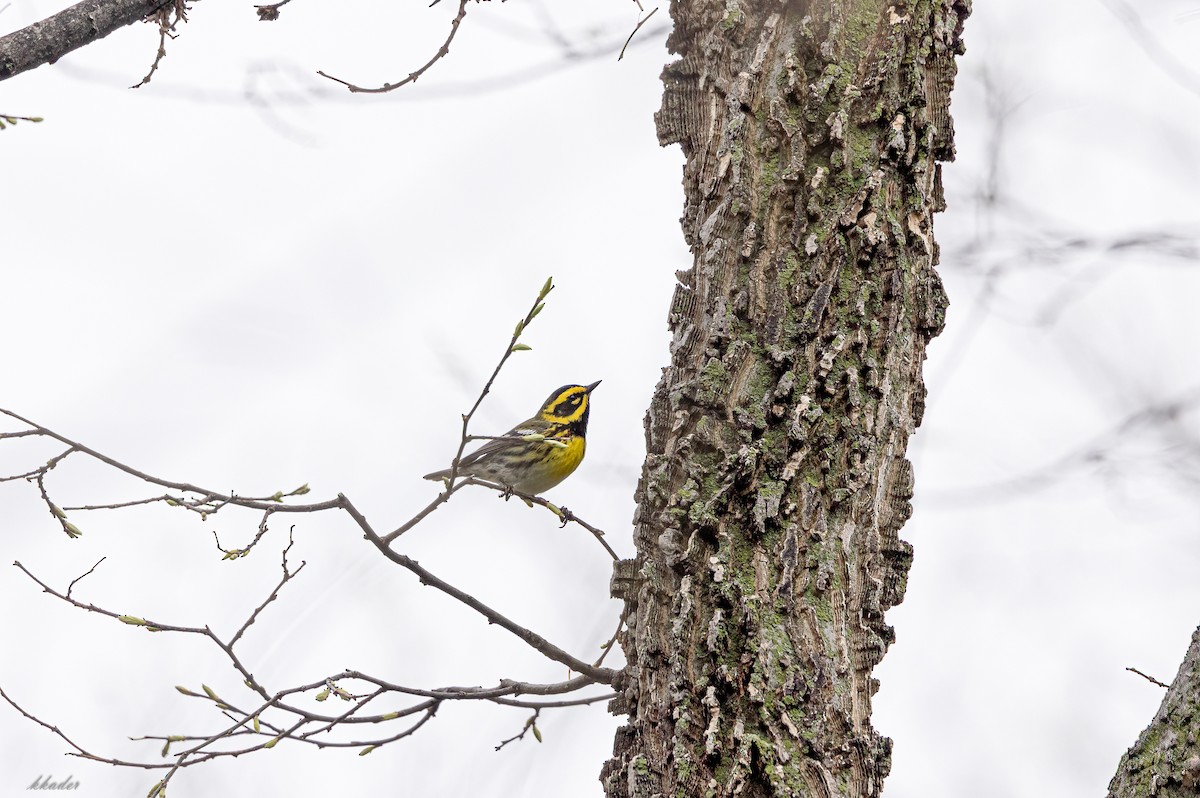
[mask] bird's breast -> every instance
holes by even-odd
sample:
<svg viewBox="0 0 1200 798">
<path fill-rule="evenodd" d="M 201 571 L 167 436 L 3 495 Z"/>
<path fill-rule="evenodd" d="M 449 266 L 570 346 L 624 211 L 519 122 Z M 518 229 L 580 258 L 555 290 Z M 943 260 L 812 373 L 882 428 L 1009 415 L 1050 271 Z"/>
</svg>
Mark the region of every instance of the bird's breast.
<svg viewBox="0 0 1200 798">
<path fill-rule="evenodd" d="M 544 457 L 542 468 L 537 469 L 523 480 L 516 487 L 524 493 L 538 494 L 558 484 L 568 477 L 579 465 L 585 455 L 586 443 L 584 437 L 575 435 L 564 438 L 559 436 L 555 438 L 566 446 L 551 448 Z"/>
</svg>

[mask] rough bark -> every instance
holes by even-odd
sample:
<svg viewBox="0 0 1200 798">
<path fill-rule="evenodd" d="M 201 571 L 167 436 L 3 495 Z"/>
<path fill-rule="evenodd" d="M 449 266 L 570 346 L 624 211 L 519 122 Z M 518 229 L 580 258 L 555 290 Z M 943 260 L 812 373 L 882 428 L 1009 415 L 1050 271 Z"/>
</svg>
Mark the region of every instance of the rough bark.
<svg viewBox="0 0 1200 798">
<path fill-rule="evenodd" d="M 1125 754 L 1109 787 L 1108 798 L 1182 798 L 1200 796 L 1200 627 L 1193 634 L 1186 656 L 1155 717 L 1136 742 Z"/>
<path fill-rule="evenodd" d="M 66 54 L 106 36 L 112 32 L 142 19 L 173 0 L 85 0 L 39 22 L 0 38 L 0 81 L 45 64 L 53 63 Z"/>
<path fill-rule="evenodd" d="M 943 207 L 939 161 L 954 156 L 948 101 L 969 0 L 786 2 L 759 0 L 672 0 L 675 28 L 668 45 L 682 57 L 664 70 L 665 92 L 657 123 L 662 144 L 680 143 L 686 156 L 683 228 L 695 262 L 681 274 L 670 312 L 672 354 L 646 419 L 648 454 L 637 493 L 636 559 L 617 564 L 612 592 L 628 604 L 628 630 L 621 641 L 629 662 L 611 711 L 629 715 L 602 775 L 607 796 L 876 796 L 890 767 L 891 744 L 871 727 L 872 670 L 894 637 L 883 613 L 902 599 L 912 552 L 897 532 L 911 512 L 913 473 L 904 451 L 925 406 L 921 370 L 927 343 L 942 328 L 946 301 L 937 273 L 931 215 Z"/>
</svg>

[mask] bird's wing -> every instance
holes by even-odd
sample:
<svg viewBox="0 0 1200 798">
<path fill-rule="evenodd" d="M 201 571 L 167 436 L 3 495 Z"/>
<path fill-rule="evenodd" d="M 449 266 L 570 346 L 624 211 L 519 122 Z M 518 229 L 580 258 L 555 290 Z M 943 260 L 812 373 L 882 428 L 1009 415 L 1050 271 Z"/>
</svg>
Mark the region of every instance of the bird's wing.
<svg viewBox="0 0 1200 798">
<path fill-rule="evenodd" d="M 503 436 L 488 441 L 478 449 L 462 457 L 460 461 L 460 468 L 467 467 L 483 459 L 502 451 L 510 449 L 516 446 L 528 445 L 528 442 L 521 440 L 523 436 L 536 433 L 540 431 L 526 422 L 510 430 Z"/>
</svg>

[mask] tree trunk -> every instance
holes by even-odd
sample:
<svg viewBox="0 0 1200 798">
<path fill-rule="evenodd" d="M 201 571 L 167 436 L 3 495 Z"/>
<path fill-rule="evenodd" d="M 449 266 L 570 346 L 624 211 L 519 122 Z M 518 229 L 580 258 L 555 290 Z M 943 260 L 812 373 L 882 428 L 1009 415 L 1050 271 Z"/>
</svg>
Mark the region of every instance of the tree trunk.
<svg viewBox="0 0 1200 798">
<path fill-rule="evenodd" d="M 682 225 L 695 262 L 680 278 L 671 308 L 672 356 L 647 415 L 648 455 L 637 493 L 636 559 L 617 564 L 612 592 L 627 602 L 628 628 L 621 641 L 629 662 L 611 710 L 629 715 L 602 775 L 607 796 L 876 796 L 890 767 L 890 743 L 870 725 L 872 671 L 894 637 L 883 613 L 902 599 L 912 550 L 897 532 L 911 513 L 912 469 L 904 451 L 925 404 L 921 369 L 927 343 L 942 328 L 946 301 L 935 267 L 932 213 L 943 208 L 939 161 L 954 157 L 948 101 L 969 0 L 786 2 L 758 0 L 673 0 L 671 50 L 683 56 L 663 72 L 666 93 L 657 119 L 660 142 L 683 146 L 686 204 Z"/>
<path fill-rule="evenodd" d="M 1108 798 L 1180 798 L 1200 795 L 1200 627 L 1193 634 L 1186 656 L 1155 717 L 1130 750 L 1125 754 L 1109 787 Z"/>
</svg>

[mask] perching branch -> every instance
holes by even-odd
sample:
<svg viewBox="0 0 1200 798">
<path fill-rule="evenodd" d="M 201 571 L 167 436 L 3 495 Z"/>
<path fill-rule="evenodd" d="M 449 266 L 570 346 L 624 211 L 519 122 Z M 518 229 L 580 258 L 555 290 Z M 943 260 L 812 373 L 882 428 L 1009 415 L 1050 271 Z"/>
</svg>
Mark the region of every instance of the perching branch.
<svg viewBox="0 0 1200 798">
<path fill-rule="evenodd" d="M 605 532 L 578 517 L 566 507 L 560 507 L 539 496 L 519 492 L 499 483 L 490 482 L 473 476 L 464 479 L 457 487 L 462 487 L 468 485 L 476 485 L 494 490 L 506 497 L 513 496 L 521 499 L 527 503 L 542 506 L 548 509 L 560 519 L 562 528 L 569 523 L 575 523 L 581 526 L 592 534 L 614 561 L 621 559 L 604 539 Z"/>
<path fill-rule="evenodd" d="M 544 684 L 504 680 L 494 687 L 450 687 L 427 689 L 395 684 L 351 669 L 274 693 L 258 680 L 234 650 L 236 645 L 287 585 L 305 566 L 290 567 L 287 559 L 295 540 L 291 534 L 281 556 L 282 579 L 255 608 L 227 641 L 208 626 L 185 626 L 118 612 L 72 597 L 75 586 L 96 569 L 100 562 L 72 581 L 65 592 L 56 589 L 18 562 L 13 564 L 48 594 L 74 607 L 152 632 L 180 633 L 205 637 L 219 648 L 257 697 L 255 704 L 246 708 L 204 684 L 200 692 L 176 686 L 179 693 L 209 702 L 230 722 L 208 735 L 147 736 L 139 739 L 164 741 L 164 757 L 175 742 L 189 746 L 175 755 L 174 764 L 111 758 L 83 748 L 58 728 L 27 711 L 0 689 L 0 696 L 24 716 L 55 733 L 74 749 L 71 755 L 119 766 L 168 770 L 157 786 L 159 794 L 178 770 L 214 759 L 268 749 L 285 739 L 321 747 L 355 747 L 363 756 L 376 748 L 408 737 L 433 717 L 444 700 L 486 700 L 503 706 L 542 709 L 588 705 L 613 698 L 612 692 L 556 701 L 533 701 L 516 699 L 522 695 L 550 696 L 573 693 L 602 681 L 610 683 L 616 672 L 581 662 L 429 573 L 407 557 L 393 553 L 392 558 L 415 572 L 423 581 L 477 609 L 490 621 L 516 633 L 537 649 L 583 674 L 563 682 Z M 383 724 L 423 712 L 418 722 L 391 734 L 351 740 L 330 739 L 324 735 L 351 724 Z M 334 695 L 352 706 L 337 715 L 312 712 L 287 699 L 303 693 L 320 702 Z M 424 699 L 412 705 L 370 716 L 359 714 L 366 705 L 385 695 L 408 696 Z M 368 533 L 371 527 L 344 497 L 339 498 L 347 503 L 347 511 Z M 357 695 L 345 685 L 361 682 L 371 691 Z M 238 742 L 247 736 L 252 742 Z"/>
<path fill-rule="evenodd" d="M 468 594 L 442 580 L 424 568 L 416 561 L 392 549 L 373 529 L 364 517 L 344 495 L 338 494 L 341 505 L 359 525 L 367 539 L 373 543 L 384 556 L 418 576 L 423 585 L 432 586 L 478 612 L 490 622 L 507 630 L 547 657 L 563 664 L 575 672 L 581 673 L 600 683 L 611 684 L 617 673 L 609 669 L 595 667 L 571 655 L 530 630 L 520 626 Z"/>
<path fill-rule="evenodd" d="M 453 487 L 464 450 L 470 438 L 468 430 L 469 424 L 484 399 L 488 394 L 496 378 L 511 355 L 520 348 L 528 349 L 528 347 L 517 344 L 524 331 L 532 322 L 544 307 L 544 301 L 554 287 L 552 276 L 545 281 L 529 311 L 517 324 L 505 350 L 472 407 L 462 418 L 462 429 L 460 442 L 451 466 L 451 472 L 448 482 L 449 487 Z"/>
<path fill-rule="evenodd" d="M 187 626 L 98 606 L 75 596 L 76 586 L 100 566 L 104 558 L 70 582 L 65 591 L 53 587 L 20 562 L 13 564 L 45 593 L 76 608 L 151 632 L 202 637 L 216 646 L 239 674 L 241 684 L 220 693 L 206 684 L 198 691 L 177 685 L 178 693 L 210 703 L 222 718 L 219 727 L 207 733 L 192 735 L 148 735 L 136 739 L 162 741 L 164 762 L 123 760 L 98 754 L 79 745 L 56 726 L 23 709 L 1 689 L 0 696 L 25 717 L 52 731 L 72 748 L 71 755 L 113 765 L 166 771 L 149 794 L 161 796 L 173 775 L 185 767 L 271 748 L 284 739 L 321 748 L 356 747 L 361 755 L 411 735 L 433 718 L 444 702 L 469 700 L 534 711 L 521 733 L 500 746 L 524 737 L 527 731 L 540 735 L 533 722 L 543 710 L 595 704 L 616 697 L 612 692 L 577 695 L 591 685 L 613 685 L 619 672 L 602 665 L 616 638 L 609 640 L 594 663 L 577 657 L 439 577 L 392 546 L 396 539 L 469 484 L 487 488 L 551 510 L 564 526 L 573 521 L 588 530 L 615 560 L 617 556 L 604 540 L 602 531 L 539 496 L 516 493 L 506 486 L 473 477 L 451 475 L 439 497 L 391 533 L 381 537 L 344 493 L 328 501 L 299 504 L 291 501 L 310 492 L 308 485 L 266 496 L 245 496 L 150 475 L 6 409 L 0 412 L 28 428 L 0 433 L 0 439 L 44 438 L 64 448 L 40 466 L 0 478 L 0 482 L 23 480 L 35 484 L 44 504 L 69 537 L 77 538 L 84 532 L 68 519 L 68 513 L 114 510 L 156 503 L 183 508 L 204 520 L 230 506 L 262 512 L 255 535 L 245 547 L 228 549 L 215 542 L 224 559 L 235 560 L 247 556 L 268 535 L 270 518 L 277 513 L 317 513 L 333 509 L 345 512 L 380 553 L 419 579 L 517 637 L 539 653 L 580 675 L 553 684 L 503 679 L 495 686 L 425 688 L 398 684 L 354 670 L 345 670 L 308 683 L 281 688 L 264 684 L 236 648 L 306 564 L 289 566 L 289 555 L 295 544 L 294 525 L 281 552 L 281 577 L 230 636 L 221 635 L 209 626 Z M 47 481 L 56 466 L 73 455 L 90 458 L 144 483 L 167 491 L 149 497 L 109 503 L 59 506 Z M 456 470 L 466 444 L 473 439 L 467 427 L 511 353 L 529 348 L 516 342 L 541 310 L 553 284 L 547 279 L 530 311 L 519 321 L 509 343 L 470 411 L 464 415 L 460 443 L 451 468 Z M 335 697 L 349 705 L 344 711 L 329 714 L 310 710 L 294 698 L 322 701 Z M 348 739 L 345 731 L 365 724 L 380 730 Z M 250 700 L 243 703 L 233 691 L 249 690 Z M 392 722 L 416 716 L 394 732 Z M 366 706 L 393 703 L 366 715 Z M 546 701 L 522 696 L 565 697 Z"/>
<path fill-rule="evenodd" d="M 505 350 L 470 410 L 462 416 L 462 426 L 459 444 L 451 464 L 450 475 L 445 481 L 446 488 L 439 496 L 407 522 L 381 538 L 383 543 L 389 545 L 447 501 L 461 488 L 468 485 L 476 485 L 498 491 L 506 497 L 518 496 L 528 505 L 536 504 L 547 508 L 559 518 L 564 527 L 571 522 L 575 522 L 589 531 L 604 548 L 614 561 L 621 559 L 604 539 L 604 532 L 579 518 L 566 507 L 561 508 L 540 497 L 515 491 L 511 487 L 473 477 L 466 477 L 459 482 L 458 470 L 466 445 L 474 440 L 494 440 L 505 436 L 476 435 L 469 433 L 469 425 L 507 360 L 515 352 L 530 348 L 518 342 L 520 337 L 544 307 L 546 298 L 554 287 L 552 277 L 547 279 L 527 314 L 518 322 Z"/>
</svg>

